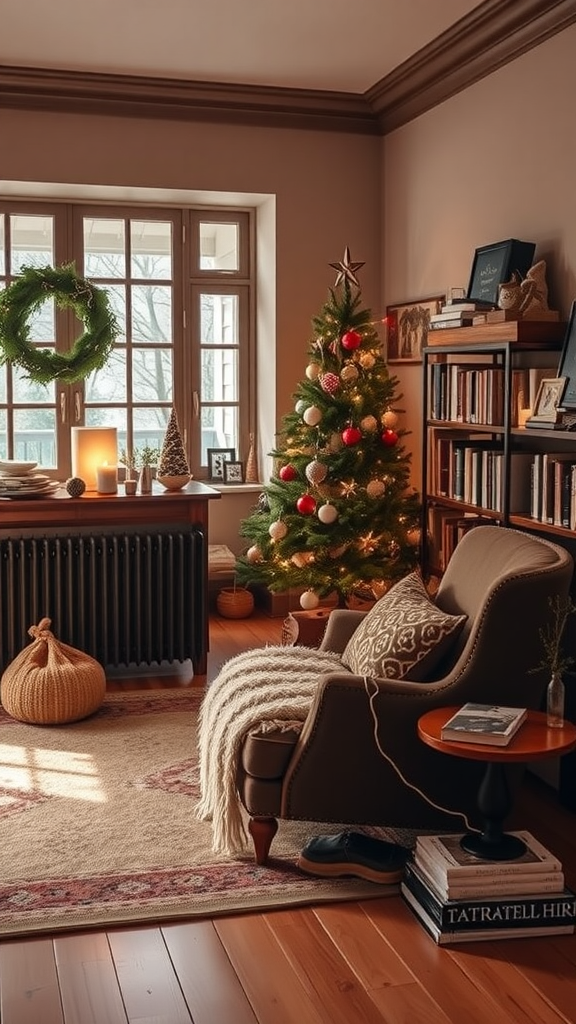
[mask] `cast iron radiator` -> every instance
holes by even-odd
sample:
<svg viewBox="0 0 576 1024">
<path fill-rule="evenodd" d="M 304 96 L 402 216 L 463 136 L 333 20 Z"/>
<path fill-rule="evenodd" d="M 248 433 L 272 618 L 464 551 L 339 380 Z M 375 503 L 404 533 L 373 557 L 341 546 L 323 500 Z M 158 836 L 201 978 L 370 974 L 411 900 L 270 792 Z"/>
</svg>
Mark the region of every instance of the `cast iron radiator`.
<svg viewBox="0 0 576 1024">
<path fill-rule="evenodd" d="M 93 656 L 104 666 L 180 662 L 201 657 L 205 643 L 207 610 L 206 583 L 207 548 L 203 530 L 193 527 L 189 530 L 131 534 L 127 533 L 8 538 L 0 539 L 0 671 L 31 641 L 27 629 L 45 617 L 51 618 L 54 635 L 60 640 Z"/>
</svg>

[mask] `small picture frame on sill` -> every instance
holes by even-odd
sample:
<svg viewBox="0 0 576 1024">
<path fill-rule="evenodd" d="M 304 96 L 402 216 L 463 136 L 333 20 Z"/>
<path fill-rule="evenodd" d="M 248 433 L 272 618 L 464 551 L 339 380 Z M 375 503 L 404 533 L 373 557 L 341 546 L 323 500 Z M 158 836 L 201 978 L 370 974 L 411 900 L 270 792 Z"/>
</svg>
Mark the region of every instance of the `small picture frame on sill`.
<svg viewBox="0 0 576 1024">
<path fill-rule="evenodd" d="M 226 484 L 239 484 L 243 483 L 243 463 L 240 461 L 225 461 L 223 464 L 223 482 Z"/>
<path fill-rule="evenodd" d="M 228 462 L 234 462 L 236 458 L 236 451 L 232 448 L 207 448 L 207 455 L 209 479 L 212 481 L 224 482 L 224 465 Z"/>
<path fill-rule="evenodd" d="M 530 422 L 535 424 L 542 423 L 554 424 L 558 422 L 560 415 L 559 408 L 566 383 L 566 377 L 559 377 L 557 378 L 546 378 L 541 381 L 538 391 L 533 412 L 530 418 Z"/>
</svg>

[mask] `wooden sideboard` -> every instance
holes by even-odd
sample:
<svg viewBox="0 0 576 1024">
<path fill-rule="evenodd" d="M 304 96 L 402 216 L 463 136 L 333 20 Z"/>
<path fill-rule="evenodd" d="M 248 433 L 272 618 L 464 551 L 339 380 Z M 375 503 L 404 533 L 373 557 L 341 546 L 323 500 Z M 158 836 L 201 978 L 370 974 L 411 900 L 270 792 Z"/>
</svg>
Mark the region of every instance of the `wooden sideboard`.
<svg viewBox="0 0 576 1024">
<path fill-rule="evenodd" d="M 104 664 L 125 664 L 191 658 L 195 674 L 206 674 L 208 645 L 208 503 L 221 497 L 219 490 L 193 480 L 180 491 L 166 491 L 154 482 L 152 494 L 126 496 L 122 484 L 116 496 L 88 492 L 79 498 L 70 498 L 63 489 L 48 498 L 0 499 L 0 638 L 3 667 L 26 643 L 30 619 L 49 616 L 60 639 L 86 651 Z"/>
</svg>

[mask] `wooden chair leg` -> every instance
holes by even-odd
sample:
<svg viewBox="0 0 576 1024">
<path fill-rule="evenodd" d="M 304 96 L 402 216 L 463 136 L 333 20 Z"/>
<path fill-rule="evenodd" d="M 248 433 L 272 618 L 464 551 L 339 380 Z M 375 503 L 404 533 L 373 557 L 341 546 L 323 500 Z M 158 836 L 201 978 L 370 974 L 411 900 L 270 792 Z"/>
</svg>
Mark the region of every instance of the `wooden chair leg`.
<svg viewBox="0 0 576 1024">
<path fill-rule="evenodd" d="M 248 829 L 253 841 L 256 863 L 259 865 L 265 865 L 267 861 L 271 845 L 278 828 L 278 823 L 276 819 L 272 817 L 250 817 L 248 824 Z"/>
</svg>

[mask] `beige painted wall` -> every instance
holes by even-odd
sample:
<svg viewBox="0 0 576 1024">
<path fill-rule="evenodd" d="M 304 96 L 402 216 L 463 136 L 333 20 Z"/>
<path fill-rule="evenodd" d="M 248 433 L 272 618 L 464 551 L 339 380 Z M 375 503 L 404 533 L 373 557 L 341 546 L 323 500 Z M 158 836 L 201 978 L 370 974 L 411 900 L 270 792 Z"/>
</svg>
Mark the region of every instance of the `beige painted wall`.
<svg viewBox="0 0 576 1024">
<path fill-rule="evenodd" d="M 576 133 L 574 125 L 574 97 L 576 93 L 576 26 L 571 27 L 502 69 L 382 140 L 383 160 L 382 173 L 383 305 L 444 293 L 451 286 L 467 286 L 475 248 L 512 237 L 537 243 L 535 258 L 547 260 L 550 304 L 566 318 L 576 294 Z M 421 366 L 394 366 L 401 383 L 406 411 L 403 424 L 413 432 L 407 443 L 413 450 L 413 482 L 420 488 L 420 443 L 422 424 Z"/>
</svg>

